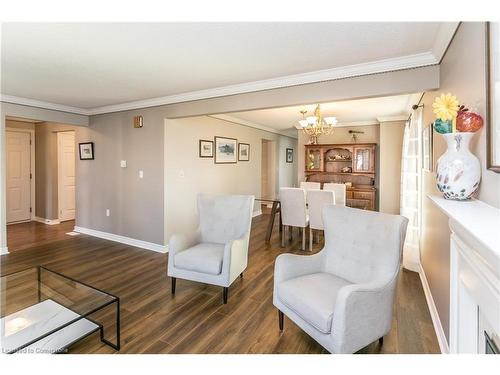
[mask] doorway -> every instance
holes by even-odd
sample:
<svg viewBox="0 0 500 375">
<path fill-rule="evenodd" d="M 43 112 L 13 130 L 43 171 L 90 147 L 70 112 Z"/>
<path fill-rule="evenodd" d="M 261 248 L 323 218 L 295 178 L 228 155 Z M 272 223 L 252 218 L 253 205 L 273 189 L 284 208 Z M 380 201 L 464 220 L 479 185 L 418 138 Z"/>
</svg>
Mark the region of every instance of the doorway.
<svg viewBox="0 0 500 375">
<path fill-rule="evenodd" d="M 14 117 L 7 117 L 5 133 L 6 213 L 6 241 L 9 251 L 21 250 L 43 244 L 58 241 L 66 237 L 74 228 L 76 212 L 76 137 L 77 127 L 60 123 Z"/>
</svg>

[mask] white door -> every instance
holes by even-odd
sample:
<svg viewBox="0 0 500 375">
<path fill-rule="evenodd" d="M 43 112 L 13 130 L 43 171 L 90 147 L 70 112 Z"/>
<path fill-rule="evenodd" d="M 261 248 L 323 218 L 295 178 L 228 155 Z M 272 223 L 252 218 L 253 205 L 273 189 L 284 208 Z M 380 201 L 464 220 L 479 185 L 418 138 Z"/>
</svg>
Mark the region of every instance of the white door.
<svg viewBox="0 0 500 375">
<path fill-rule="evenodd" d="M 31 184 L 30 180 L 31 166 L 31 148 L 30 144 L 31 134 L 26 132 L 6 131 L 6 163 L 7 167 L 6 180 L 6 187 L 7 191 L 6 198 L 6 211 L 7 223 L 31 220 L 30 206 L 31 208 Z"/>
<path fill-rule="evenodd" d="M 61 132 L 57 133 L 58 154 L 58 197 L 59 221 L 75 220 L 75 134 L 73 130 L 69 132 Z"/>
</svg>

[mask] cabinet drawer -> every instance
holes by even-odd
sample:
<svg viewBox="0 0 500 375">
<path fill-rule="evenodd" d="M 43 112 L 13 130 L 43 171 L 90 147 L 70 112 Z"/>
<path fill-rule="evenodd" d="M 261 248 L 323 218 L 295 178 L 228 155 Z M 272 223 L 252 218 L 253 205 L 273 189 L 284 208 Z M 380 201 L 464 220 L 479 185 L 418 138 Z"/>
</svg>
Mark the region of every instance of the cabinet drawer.
<svg viewBox="0 0 500 375">
<path fill-rule="evenodd" d="M 346 191 L 346 198 L 349 199 L 353 199 L 353 192 L 351 191 Z"/>
<path fill-rule="evenodd" d="M 353 194 L 353 198 L 356 199 L 360 199 L 373 200 L 374 198 L 374 193 L 372 192 L 368 192 L 354 191 Z"/>
</svg>

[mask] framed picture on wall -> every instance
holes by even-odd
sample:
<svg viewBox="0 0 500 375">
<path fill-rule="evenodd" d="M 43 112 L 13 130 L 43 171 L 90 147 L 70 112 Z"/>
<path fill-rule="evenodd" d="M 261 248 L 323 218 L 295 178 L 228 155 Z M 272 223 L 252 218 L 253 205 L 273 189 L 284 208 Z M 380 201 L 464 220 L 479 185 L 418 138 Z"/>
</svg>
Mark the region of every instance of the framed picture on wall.
<svg viewBox="0 0 500 375">
<path fill-rule="evenodd" d="M 209 140 L 199 140 L 199 157 L 202 158 L 213 158 L 214 154 L 213 153 L 213 146 L 214 142 Z"/>
<path fill-rule="evenodd" d="M 221 137 L 217 136 L 214 137 L 215 149 L 215 155 L 214 162 L 218 164 L 227 164 L 236 163 L 237 161 L 236 148 L 237 150 L 237 140 L 233 138 Z"/>
<path fill-rule="evenodd" d="M 422 132 L 422 168 L 426 171 L 432 172 L 433 168 L 433 122 L 427 126 L 425 126 Z"/>
<path fill-rule="evenodd" d="M 94 160 L 94 143 L 92 142 L 86 142 L 84 143 L 79 143 L 79 154 L 80 160 Z"/>
<path fill-rule="evenodd" d="M 486 72 L 487 108 L 485 120 L 487 136 L 487 168 L 500 174 L 500 23 L 494 22 L 486 22 Z"/>
<path fill-rule="evenodd" d="M 238 146 L 238 160 L 241 161 L 249 161 L 250 149 L 250 145 L 245 143 L 239 143 Z"/>
<path fill-rule="evenodd" d="M 286 162 L 289 163 L 293 163 L 293 149 L 291 148 L 286 148 Z"/>
</svg>

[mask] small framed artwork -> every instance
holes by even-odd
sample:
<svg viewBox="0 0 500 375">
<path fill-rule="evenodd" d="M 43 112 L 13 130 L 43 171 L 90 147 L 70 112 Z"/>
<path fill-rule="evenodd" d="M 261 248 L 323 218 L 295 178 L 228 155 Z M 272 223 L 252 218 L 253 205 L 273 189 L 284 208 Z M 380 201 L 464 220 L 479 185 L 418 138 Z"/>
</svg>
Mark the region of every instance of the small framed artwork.
<svg viewBox="0 0 500 375">
<path fill-rule="evenodd" d="M 238 146 L 238 160 L 241 161 L 249 161 L 250 147 L 250 145 L 245 143 L 239 143 Z"/>
<path fill-rule="evenodd" d="M 209 140 L 199 140 L 199 157 L 202 158 L 213 158 L 214 154 L 213 153 L 213 146 L 214 142 Z"/>
<path fill-rule="evenodd" d="M 94 143 L 92 142 L 86 142 L 84 143 L 79 143 L 79 154 L 80 160 L 94 160 Z"/>
<path fill-rule="evenodd" d="M 286 148 L 286 163 L 293 163 L 293 149 L 291 148 Z"/>
<path fill-rule="evenodd" d="M 425 171 L 432 172 L 433 168 L 433 123 L 423 128 L 422 135 L 422 167 Z"/>
<path fill-rule="evenodd" d="M 214 156 L 215 154 L 214 162 L 217 164 L 226 164 L 237 163 L 237 157 L 236 152 L 237 144 L 237 140 L 233 138 L 222 137 L 216 136 L 214 139 L 215 147 L 215 151 Z"/>
</svg>

